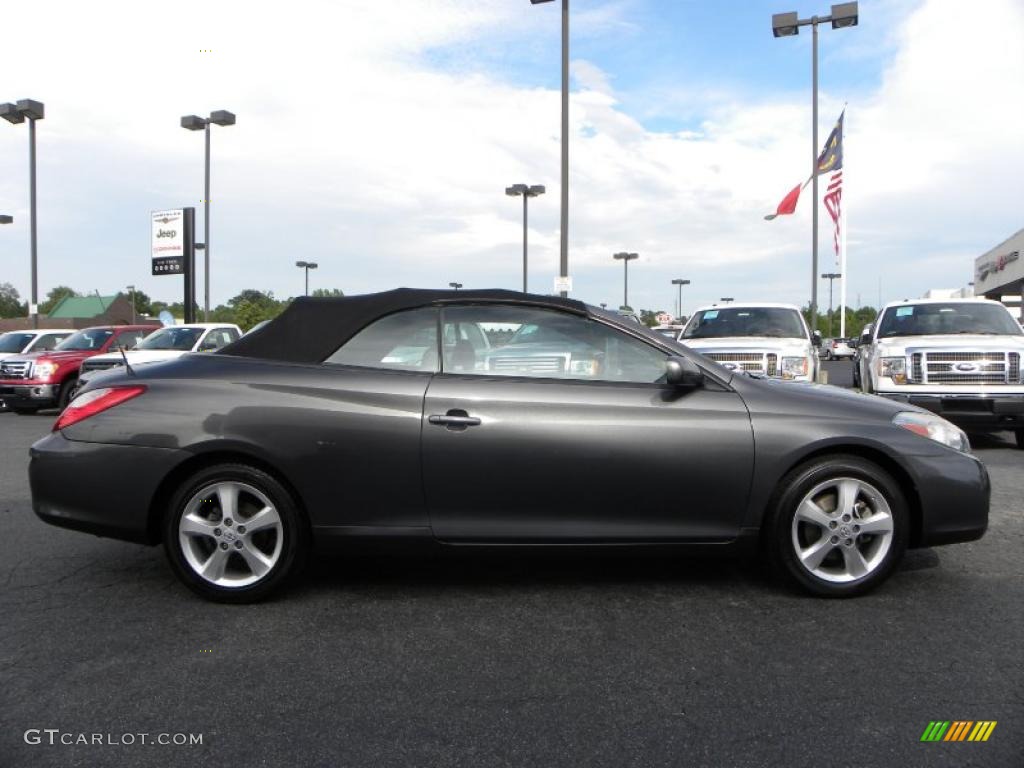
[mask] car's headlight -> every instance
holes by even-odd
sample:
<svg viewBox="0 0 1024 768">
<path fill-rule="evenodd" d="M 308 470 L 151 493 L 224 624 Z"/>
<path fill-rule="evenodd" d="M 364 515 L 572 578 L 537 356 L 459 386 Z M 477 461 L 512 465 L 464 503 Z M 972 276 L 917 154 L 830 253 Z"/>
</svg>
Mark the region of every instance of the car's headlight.
<svg viewBox="0 0 1024 768">
<path fill-rule="evenodd" d="M 58 369 L 59 365 L 52 362 L 43 362 L 36 365 L 34 371 L 36 378 L 43 380 L 49 379 Z"/>
<path fill-rule="evenodd" d="M 906 384 L 906 361 L 904 357 L 882 357 L 880 360 L 880 376 L 891 378 L 897 384 Z"/>
<path fill-rule="evenodd" d="M 917 434 L 948 446 L 956 450 L 966 452 L 970 450 L 970 445 L 966 434 L 952 423 L 934 414 L 915 412 L 899 412 L 893 418 L 894 424 Z"/>
<path fill-rule="evenodd" d="M 793 378 L 799 376 L 806 376 L 808 372 L 808 359 L 805 357 L 782 357 L 781 373 L 784 378 Z"/>
</svg>

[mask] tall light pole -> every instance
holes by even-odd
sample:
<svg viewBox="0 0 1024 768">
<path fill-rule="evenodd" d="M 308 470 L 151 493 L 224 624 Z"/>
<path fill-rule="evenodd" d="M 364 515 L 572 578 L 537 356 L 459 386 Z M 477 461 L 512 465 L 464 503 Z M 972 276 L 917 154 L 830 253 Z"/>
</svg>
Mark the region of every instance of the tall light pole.
<svg viewBox="0 0 1024 768">
<path fill-rule="evenodd" d="M 560 192 L 561 196 L 560 229 L 560 275 L 563 279 L 568 277 L 568 114 L 569 100 L 568 96 L 569 82 L 569 0 L 562 0 L 561 28 L 561 159 Z M 549 2 L 553 0 L 530 0 L 533 5 Z M 560 295 L 565 298 L 568 292 L 563 290 Z"/>
<path fill-rule="evenodd" d="M 182 127 L 192 131 L 205 130 L 205 174 L 204 199 L 204 321 L 209 321 L 210 293 L 210 250 L 209 246 L 210 226 L 210 125 L 215 124 L 226 127 L 236 123 L 236 115 L 226 110 L 218 110 L 210 113 L 209 117 L 204 119 L 196 115 L 183 116 L 180 122 Z"/>
<path fill-rule="evenodd" d="M 133 326 L 136 322 L 136 318 L 135 293 L 136 288 L 134 284 L 126 286 L 130 293 L 130 301 L 132 309 L 132 322 Z"/>
<path fill-rule="evenodd" d="M 812 287 L 810 311 L 813 331 L 817 329 L 818 222 L 818 158 L 819 154 L 818 139 L 818 25 L 829 21 L 834 30 L 858 25 L 858 5 L 856 1 L 831 5 L 831 16 L 815 16 L 805 19 L 799 19 L 796 11 L 772 15 L 773 37 L 796 36 L 800 27 L 810 25 L 812 29 L 812 237 Z"/>
<path fill-rule="evenodd" d="M 309 270 L 318 268 L 318 264 L 314 262 L 300 261 L 296 261 L 295 266 L 305 270 L 305 296 L 309 296 Z"/>
<path fill-rule="evenodd" d="M 527 293 L 527 237 L 528 217 L 527 206 L 528 198 L 538 196 L 546 192 L 544 185 L 536 185 L 528 186 L 524 184 L 516 184 L 505 188 L 505 194 L 511 196 L 517 196 L 521 195 L 523 198 L 523 292 Z"/>
<path fill-rule="evenodd" d="M 463 287 L 463 284 L 458 282 L 450 282 L 449 285 L 452 288 L 457 291 L 458 290 Z"/>
<path fill-rule="evenodd" d="M 36 121 L 45 118 L 45 109 L 43 103 L 29 99 L 23 99 L 14 104 L 8 103 L 0 104 L 0 116 L 12 124 L 20 124 L 27 118 L 29 122 L 30 200 L 30 241 L 31 263 L 31 299 L 29 307 L 34 329 L 38 327 L 38 295 L 36 185 Z"/>
<path fill-rule="evenodd" d="M 673 279 L 671 284 L 678 286 L 678 293 L 676 309 L 676 319 L 678 320 L 681 316 L 681 294 L 683 285 L 689 285 L 691 281 L 686 279 Z"/>
<path fill-rule="evenodd" d="M 833 335 L 833 281 L 842 277 L 842 273 L 822 273 L 821 278 L 829 280 L 829 323 L 828 328 L 830 339 Z"/>
<path fill-rule="evenodd" d="M 618 252 L 620 253 L 613 254 L 613 259 L 623 261 L 624 267 L 624 307 L 629 307 L 628 298 L 628 262 L 639 258 L 637 253 Z"/>
</svg>

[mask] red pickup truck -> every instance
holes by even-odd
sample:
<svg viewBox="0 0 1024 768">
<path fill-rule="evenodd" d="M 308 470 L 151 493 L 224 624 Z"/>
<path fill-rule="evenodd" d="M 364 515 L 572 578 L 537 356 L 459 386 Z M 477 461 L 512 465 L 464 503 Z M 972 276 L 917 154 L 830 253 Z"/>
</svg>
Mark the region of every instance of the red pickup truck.
<svg viewBox="0 0 1024 768">
<path fill-rule="evenodd" d="M 0 399 L 17 414 L 30 414 L 46 407 L 64 408 L 76 383 L 82 361 L 98 354 L 117 351 L 120 347 L 131 349 L 143 338 L 161 326 L 158 325 L 127 325 L 123 326 L 98 326 L 80 330 L 61 342 L 52 350 L 9 357 L 0 362 Z"/>
</svg>

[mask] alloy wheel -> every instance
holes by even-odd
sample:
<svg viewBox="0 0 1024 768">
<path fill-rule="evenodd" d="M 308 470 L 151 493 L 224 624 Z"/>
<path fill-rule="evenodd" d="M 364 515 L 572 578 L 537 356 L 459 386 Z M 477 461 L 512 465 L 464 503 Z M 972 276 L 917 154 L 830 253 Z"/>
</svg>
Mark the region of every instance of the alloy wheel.
<svg viewBox="0 0 1024 768">
<path fill-rule="evenodd" d="M 202 488 L 189 499 L 178 523 L 178 538 L 180 549 L 188 566 L 203 580 L 219 587 L 237 588 L 254 584 L 272 572 L 280 559 L 284 541 L 282 520 L 278 510 L 266 495 L 252 485 L 236 481 L 218 481 Z"/>
<path fill-rule="evenodd" d="M 818 484 L 806 493 L 796 508 L 791 527 L 791 541 L 798 561 L 804 569 L 817 578 L 834 583 L 847 583 L 857 581 L 869 575 L 882 565 L 893 542 L 894 526 L 892 511 L 884 496 L 876 487 L 861 479 L 847 476 L 833 478 Z"/>
</svg>

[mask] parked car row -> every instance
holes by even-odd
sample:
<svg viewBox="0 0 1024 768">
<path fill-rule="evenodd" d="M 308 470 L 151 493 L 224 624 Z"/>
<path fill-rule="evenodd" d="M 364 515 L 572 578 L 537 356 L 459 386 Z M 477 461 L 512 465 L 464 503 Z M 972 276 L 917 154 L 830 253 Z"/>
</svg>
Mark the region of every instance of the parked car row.
<svg viewBox="0 0 1024 768">
<path fill-rule="evenodd" d="M 97 372 L 123 366 L 126 360 L 133 366 L 172 358 L 191 351 L 214 351 L 239 338 L 241 332 L 236 325 L 218 323 L 160 327 L 149 325 L 98 326 L 74 332 L 66 329 L 62 331 L 9 332 L 0 336 L 0 349 L 17 345 L 25 335 L 36 334 L 36 341 L 19 353 L 0 358 L 0 399 L 7 408 L 19 414 L 30 414 L 49 407 L 65 408 L 81 385 Z M 61 336 L 60 342 L 49 346 L 49 337 Z"/>
</svg>

